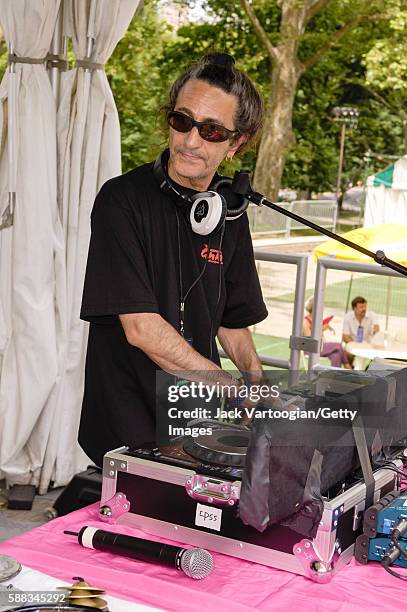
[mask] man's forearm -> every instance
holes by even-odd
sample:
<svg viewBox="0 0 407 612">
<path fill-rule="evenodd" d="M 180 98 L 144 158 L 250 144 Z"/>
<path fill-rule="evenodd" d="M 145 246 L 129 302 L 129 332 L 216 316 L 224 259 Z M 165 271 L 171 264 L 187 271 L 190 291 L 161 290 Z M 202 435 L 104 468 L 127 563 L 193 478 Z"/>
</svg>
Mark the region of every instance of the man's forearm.
<svg viewBox="0 0 407 612">
<path fill-rule="evenodd" d="M 238 382 L 226 372 L 217 365 L 204 357 L 194 350 L 176 330 L 158 314 L 152 313 L 139 313 L 133 314 L 118 315 L 124 329 L 128 342 L 142 350 L 145 354 L 161 368 L 169 373 L 180 375 L 188 380 L 228 386 L 233 385 L 238 389 Z"/>
<path fill-rule="evenodd" d="M 251 333 L 247 328 L 233 329 L 220 327 L 217 335 L 222 347 L 227 354 L 239 370 L 247 375 L 249 382 L 255 383 L 261 382 L 263 378 L 263 373 L 261 363 L 255 348 Z"/>
</svg>

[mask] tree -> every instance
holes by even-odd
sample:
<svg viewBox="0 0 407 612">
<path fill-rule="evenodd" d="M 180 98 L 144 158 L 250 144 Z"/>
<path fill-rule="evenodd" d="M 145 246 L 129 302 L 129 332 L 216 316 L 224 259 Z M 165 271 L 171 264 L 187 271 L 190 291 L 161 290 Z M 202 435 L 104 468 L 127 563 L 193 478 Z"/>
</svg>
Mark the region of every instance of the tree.
<svg viewBox="0 0 407 612">
<path fill-rule="evenodd" d="M 366 56 L 365 63 L 367 68 L 366 81 L 366 88 L 372 96 L 387 108 L 395 112 L 398 116 L 402 126 L 404 137 L 404 150 L 407 154 L 407 114 L 405 110 L 407 103 L 407 58 L 406 51 L 407 29 L 407 13 L 395 11 L 390 21 L 389 26 L 392 34 L 391 38 L 379 39 Z"/>
<path fill-rule="evenodd" d="M 333 190 L 336 180 L 338 163 L 339 131 L 330 114 L 333 107 L 344 105 L 357 106 L 360 112 L 359 128 L 348 132 L 343 184 L 363 178 L 366 171 L 365 152 L 373 148 L 385 154 L 394 154 L 403 151 L 400 123 L 395 121 L 393 111 L 383 105 L 366 90 L 364 58 L 376 42 L 390 36 L 388 21 L 379 19 L 366 21 L 326 51 L 316 63 L 302 74 L 296 89 L 292 113 L 293 146 L 286 152 L 284 162 L 283 185 L 306 191 Z M 205 21 L 180 28 L 171 43 L 164 48 L 161 60 L 161 74 L 172 78 L 208 50 L 222 50 L 233 55 L 239 68 L 243 69 L 256 83 L 266 100 L 271 100 L 273 63 L 244 11 L 241 3 L 226 3 L 222 0 L 205 0 Z M 341 23 L 345 23 L 345 13 L 349 17 L 349 2 L 331 2 L 311 20 L 299 46 L 298 55 L 300 63 L 315 55 L 318 50 L 326 46 Z M 273 45 L 278 46 L 280 34 L 281 11 L 276 1 L 264 1 L 256 0 L 256 14 Z M 223 171 L 230 174 L 241 167 L 255 169 L 257 150 L 245 153 L 224 166 Z M 272 170 L 276 158 L 272 155 L 268 158 L 267 171 Z"/>
<path fill-rule="evenodd" d="M 241 0 L 246 14 L 269 56 L 272 65 L 271 80 L 271 92 L 267 109 L 263 134 L 257 160 L 255 176 L 255 188 L 273 198 L 277 196 L 287 155 L 294 142 L 292 123 L 294 102 L 299 80 L 305 72 L 318 63 L 322 57 L 350 31 L 365 22 L 374 21 L 386 18 L 386 5 L 389 1 L 343 0 L 338 8 L 338 20 L 333 29 L 327 33 L 325 42 L 308 57 L 301 59 L 300 46 L 313 19 L 330 4 L 337 0 L 277 0 L 281 13 L 278 41 L 274 45 L 256 14 L 251 0 Z"/>
<path fill-rule="evenodd" d="M 163 104 L 170 74 L 166 77 L 161 69 L 161 58 L 164 47 L 171 42 L 173 36 L 172 27 L 161 21 L 157 14 L 157 0 L 145 0 L 143 12 L 134 17 L 124 37 L 117 46 L 106 68 L 106 72 L 114 95 L 119 114 L 121 126 L 122 158 L 123 172 L 150 160 L 158 154 L 165 140 L 158 118 L 160 106 Z"/>
</svg>

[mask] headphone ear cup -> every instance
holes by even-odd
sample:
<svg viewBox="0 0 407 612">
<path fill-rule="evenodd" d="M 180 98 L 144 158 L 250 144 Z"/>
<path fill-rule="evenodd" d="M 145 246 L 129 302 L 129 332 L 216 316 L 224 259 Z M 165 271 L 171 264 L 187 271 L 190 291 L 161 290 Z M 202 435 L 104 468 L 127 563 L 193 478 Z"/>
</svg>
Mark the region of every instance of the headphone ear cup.
<svg viewBox="0 0 407 612">
<path fill-rule="evenodd" d="M 212 191 L 198 193 L 192 197 L 192 206 L 190 212 L 190 221 L 192 229 L 196 234 L 207 236 L 214 234 L 222 227 L 226 219 L 227 207 L 226 201 L 220 194 Z"/>
<path fill-rule="evenodd" d="M 249 202 L 244 196 L 235 193 L 232 189 L 232 179 L 229 177 L 221 177 L 212 187 L 212 189 L 221 195 L 226 200 L 227 206 L 226 220 L 229 221 L 239 218 L 248 208 Z"/>
</svg>

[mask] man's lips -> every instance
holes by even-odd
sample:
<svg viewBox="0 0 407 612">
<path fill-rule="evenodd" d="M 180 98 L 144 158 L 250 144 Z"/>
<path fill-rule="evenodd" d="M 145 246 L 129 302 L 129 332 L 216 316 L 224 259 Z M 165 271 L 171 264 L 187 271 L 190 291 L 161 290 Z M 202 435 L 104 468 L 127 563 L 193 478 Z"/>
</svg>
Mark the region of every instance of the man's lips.
<svg viewBox="0 0 407 612">
<path fill-rule="evenodd" d="M 188 152 L 182 151 L 177 152 L 183 157 L 191 161 L 203 161 L 202 157 L 198 155 L 193 154 Z"/>
</svg>

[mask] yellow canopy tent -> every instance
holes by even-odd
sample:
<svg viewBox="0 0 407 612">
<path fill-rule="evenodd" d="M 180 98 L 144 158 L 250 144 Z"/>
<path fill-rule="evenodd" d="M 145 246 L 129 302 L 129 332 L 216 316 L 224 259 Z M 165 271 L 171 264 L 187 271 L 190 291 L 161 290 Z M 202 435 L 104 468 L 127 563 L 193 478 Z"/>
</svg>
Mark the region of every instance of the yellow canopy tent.
<svg viewBox="0 0 407 612">
<path fill-rule="evenodd" d="M 343 237 L 373 252 L 380 250 L 384 251 L 387 257 L 403 265 L 407 265 L 407 225 L 386 224 L 375 226 L 358 228 L 342 234 Z M 316 258 L 322 256 L 332 256 L 338 259 L 342 259 L 372 263 L 372 259 L 366 255 L 337 241 L 331 240 L 324 242 L 314 249 L 314 254 Z"/>
<path fill-rule="evenodd" d="M 384 251 L 385 255 L 396 262 L 407 265 L 407 225 L 385 224 L 375 226 L 358 228 L 342 234 L 343 237 L 373 252 L 380 250 Z M 329 256 L 339 259 L 349 260 L 369 263 L 373 263 L 373 259 L 348 246 L 334 240 L 330 240 L 322 243 L 314 249 L 314 255 L 316 259 L 322 256 Z M 388 328 L 388 324 L 390 305 L 392 277 L 388 277 L 386 304 L 386 331 Z M 350 284 L 348 298 L 349 299 L 351 285 Z"/>
</svg>

